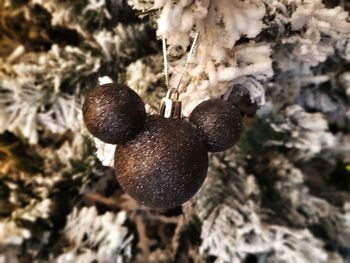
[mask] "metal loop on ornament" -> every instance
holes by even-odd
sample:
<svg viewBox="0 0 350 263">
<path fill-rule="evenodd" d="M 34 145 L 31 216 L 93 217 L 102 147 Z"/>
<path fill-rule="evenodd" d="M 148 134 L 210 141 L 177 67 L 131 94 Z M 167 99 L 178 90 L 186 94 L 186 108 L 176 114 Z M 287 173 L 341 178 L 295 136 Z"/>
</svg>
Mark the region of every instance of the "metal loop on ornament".
<svg viewBox="0 0 350 263">
<path fill-rule="evenodd" d="M 166 94 L 165 98 L 174 100 L 178 100 L 179 98 L 179 93 L 176 89 L 172 88 L 173 89 L 168 90 Z"/>
<path fill-rule="evenodd" d="M 166 96 L 162 99 L 159 112 L 160 115 L 166 118 L 173 118 L 177 119 L 181 118 L 181 108 L 182 104 L 179 98 L 179 89 L 185 73 L 190 62 L 196 46 L 199 35 L 198 31 L 195 36 L 188 55 L 184 68 L 180 76 L 180 78 L 176 88 L 170 88 L 169 77 L 168 61 L 167 54 L 166 41 L 164 37 L 162 39 L 163 56 L 164 62 L 164 68 L 165 82 L 167 90 L 168 90 Z"/>
</svg>

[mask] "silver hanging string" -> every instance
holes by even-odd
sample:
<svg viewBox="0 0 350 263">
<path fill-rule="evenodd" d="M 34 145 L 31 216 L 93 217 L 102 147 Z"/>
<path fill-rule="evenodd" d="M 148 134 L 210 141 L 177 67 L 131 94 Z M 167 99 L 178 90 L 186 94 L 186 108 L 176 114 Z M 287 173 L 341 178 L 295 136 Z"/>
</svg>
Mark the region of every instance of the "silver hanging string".
<svg viewBox="0 0 350 263">
<path fill-rule="evenodd" d="M 165 82 L 167 90 L 170 90 L 169 78 L 168 63 L 167 54 L 166 41 L 164 37 L 162 39 L 163 54 L 164 68 Z"/>
<path fill-rule="evenodd" d="M 199 37 L 199 32 L 197 32 L 193 40 L 190 50 L 188 54 L 187 60 L 183 70 L 180 76 L 179 82 L 178 83 L 175 89 L 173 89 L 176 93 L 179 89 L 185 73 L 190 62 L 193 54 L 196 48 L 198 39 Z M 166 41 L 164 37 L 162 39 L 163 52 L 164 66 L 165 83 L 168 90 L 170 90 L 169 76 L 169 72 L 167 54 Z"/>
<path fill-rule="evenodd" d="M 198 38 L 199 36 L 199 32 L 197 32 L 195 36 L 191 47 L 188 55 L 186 63 L 182 72 L 180 76 L 180 78 L 175 90 L 178 91 L 182 81 L 185 73 L 190 62 L 193 54 L 196 47 Z"/>
</svg>

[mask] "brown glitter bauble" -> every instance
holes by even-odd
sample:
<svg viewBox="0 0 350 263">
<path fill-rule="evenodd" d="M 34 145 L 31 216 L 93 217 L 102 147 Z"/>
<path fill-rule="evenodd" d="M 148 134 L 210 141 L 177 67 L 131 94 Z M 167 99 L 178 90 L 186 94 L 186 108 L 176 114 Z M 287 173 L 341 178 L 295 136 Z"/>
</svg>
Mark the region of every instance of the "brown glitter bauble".
<svg viewBox="0 0 350 263">
<path fill-rule="evenodd" d="M 220 99 L 211 99 L 201 103 L 194 109 L 190 115 L 189 121 L 197 127 L 207 147 L 208 151 L 215 152 L 225 151 L 233 146 L 238 140 L 241 133 L 242 121 L 242 117 L 238 109 L 230 102 Z"/>
<path fill-rule="evenodd" d="M 100 85 L 90 91 L 86 97 L 83 106 L 83 113 L 84 121 L 89 131 L 97 138 L 107 143 L 114 144 L 123 143 L 135 136 L 140 131 L 144 125 L 146 117 L 145 107 L 141 98 L 131 89 L 125 85 L 110 83 L 111 84 Z"/>
<path fill-rule="evenodd" d="M 257 103 L 251 101 L 249 92 L 244 86 L 238 85 L 236 86 L 235 86 L 228 99 L 228 101 L 234 104 L 243 116 L 253 117 L 257 111 L 258 107 Z"/>
<path fill-rule="evenodd" d="M 196 128 L 184 119 L 168 119 L 161 116 L 148 116 L 144 127 L 140 133 L 132 140 L 122 145 L 117 145 L 115 153 L 115 158 L 114 167 L 116 172 L 116 176 L 122 188 L 133 198 L 141 204 L 146 206 L 158 208 L 172 208 L 180 205 L 190 199 L 199 189 L 206 178 L 208 166 L 208 154 L 204 145 L 200 140 Z"/>
</svg>

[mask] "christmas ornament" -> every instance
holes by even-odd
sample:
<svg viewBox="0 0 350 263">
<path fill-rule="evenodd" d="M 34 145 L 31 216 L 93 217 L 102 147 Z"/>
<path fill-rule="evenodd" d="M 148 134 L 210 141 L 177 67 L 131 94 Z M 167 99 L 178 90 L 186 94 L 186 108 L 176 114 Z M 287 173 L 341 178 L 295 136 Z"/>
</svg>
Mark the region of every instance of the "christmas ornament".
<svg viewBox="0 0 350 263">
<path fill-rule="evenodd" d="M 227 99 L 230 102 L 235 105 L 242 115 L 242 116 L 246 116 L 250 117 L 254 116 L 258 108 L 257 104 L 256 103 L 251 101 L 249 91 L 244 86 L 240 85 L 236 85 L 232 90 L 229 95 Z"/>
<path fill-rule="evenodd" d="M 169 82 L 168 65 L 165 40 L 163 37 L 163 48 L 165 81 L 168 92 L 161 102 L 159 115 L 146 116 L 143 102 L 136 93 L 126 86 L 113 84 L 109 84 L 98 86 L 88 94 L 83 106 L 84 120 L 91 133 L 103 141 L 116 144 L 114 166 L 117 180 L 126 193 L 143 205 L 158 208 L 172 208 L 180 205 L 196 194 L 206 178 L 208 166 L 208 151 L 222 151 L 231 147 L 238 140 L 241 129 L 241 116 L 238 109 L 231 103 L 225 100 L 215 99 L 206 101 L 197 106 L 192 113 L 189 122 L 181 117 L 181 104 L 178 91 L 185 72 L 195 48 L 199 34 L 197 33 L 194 39 L 183 71 L 176 87 L 171 89 Z"/>
<path fill-rule="evenodd" d="M 116 145 L 114 168 L 116 172 L 116 176 L 121 186 L 127 193 L 141 204 L 152 207 L 165 208 L 170 208 L 178 206 L 191 198 L 199 189 L 206 178 L 208 166 L 208 154 L 206 148 L 199 138 L 197 131 L 190 123 L 183 119 L 167 118 L 160 116 L 148 116 L 143 130 L 132 140 L 122 145 Z"/>
<path fill-rule="evenodd" d="M 168 91 L 160 106 L 160 116 L 148 116 L 144 128 L 134 139 L 116 147 L 114 167 L 116 172 L 116 176 L 121 186 L 127 193 L 141 204 L 152 207 L 163 208 L 170 208 L 178 206 L 190 199 L 199 189 L 206 178 L 208 166 L 208 153 L 195 127 L 186 120 L 181 118 L 181 104 L 178 91 L 184 72 L 183 72 L 176 88 L 170 88 L 168 74 L 168 65 L 167 61 L 165 40 L 163 39 L 165 81 Z M 193 52 L 198 35 L 198 33 L 193 42 L 184 70 L 185 71 Z"/>
<path fill-rule="evenodd" d="M 145 122 L 146 116 L 144 103 L 138 95 L 131 89 L 125 85 L 110 83 L 109 84 L 99 85 L 90 91 L 86 97 L 83 106 L 83 113 L 84 121 L 89 131 L 97 138 L 107 143 L 114 144 L 123 143 L 135 136 L 142 128 Z"/>
<path fill-rule="evenodd" d="M 241 133 L 242 121 L 242 117 L 238 109 L 231 103 L 222 99 L 211 99 L 201 103 L 194 109 L 190 115 L 189 120 L 192 123 L 197 127 L 202 136 L 207 147 L 208 151 L 215 152 L 225 151 L 233 146 L 238 140 Z"/>
</svg>

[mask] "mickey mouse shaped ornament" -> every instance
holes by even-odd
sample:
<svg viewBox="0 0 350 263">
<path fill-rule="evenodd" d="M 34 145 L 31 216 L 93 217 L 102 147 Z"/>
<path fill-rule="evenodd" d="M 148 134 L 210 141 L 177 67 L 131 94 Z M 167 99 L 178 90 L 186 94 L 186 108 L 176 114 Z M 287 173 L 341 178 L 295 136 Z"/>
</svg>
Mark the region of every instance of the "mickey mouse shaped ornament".
<svg viewBox="0 0 350 263">
<path fill-rule="evenodd" d="M 85 123 L 89 131 L 100 140 L 109 143 L 116 144 L 114 167 L 117 179 L 122 188 L 139 203 L 146 206 L 157 208 L 172 208 L 180 205 L 187 201 L 197 193 L 206 178 L 208 166 L 208 151 L 223 151 L 231 147 L 239 138 L 242 122 L 240 113 L 233 104 L 225 100 L 215 99 L 203 102 L 194 109 L 188 121 L 181 117 L 181 103 L 177 89 L 172 89 L 168 87 L 168 91 L 161 103 L 159 115 L 146 115 L 144 104 L 139 96 L 127 86 L 112 83 L 98 86 L 88 93 L 83 105 L 83 114 Z"/>
</svg>

